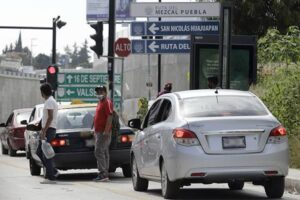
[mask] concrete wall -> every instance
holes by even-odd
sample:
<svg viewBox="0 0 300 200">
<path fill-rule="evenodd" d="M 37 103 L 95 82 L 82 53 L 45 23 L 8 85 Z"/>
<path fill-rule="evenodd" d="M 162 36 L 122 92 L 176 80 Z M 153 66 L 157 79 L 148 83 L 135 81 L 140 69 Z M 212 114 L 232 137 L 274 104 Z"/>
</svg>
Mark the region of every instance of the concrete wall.
<svg viewBox="0 0 300 200">
<path fill-rule="evenodd" d="M 44 102 L 40 94 L 40 88 L 39 90 L 40 85 L 38 77 L 32 77 L 8 74 L 4 74 L 0 73 L 0 123 L 5 122 L 13 109 L 24 108 L 30 108 L 37 104 Z"/>
</svg>

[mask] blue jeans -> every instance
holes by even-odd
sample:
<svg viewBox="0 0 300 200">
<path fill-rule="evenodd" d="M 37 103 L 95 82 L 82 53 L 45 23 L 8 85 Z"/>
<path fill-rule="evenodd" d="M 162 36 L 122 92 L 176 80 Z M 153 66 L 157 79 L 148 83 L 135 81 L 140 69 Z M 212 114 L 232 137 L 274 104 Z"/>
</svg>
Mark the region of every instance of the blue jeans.
<svg viewBox="0 0 300 200">
<path fill-rule="evenodd" d="M 38 147 L 36 152 L 39 157 L 41 160 L 43 165 L 45 166 L 46 170 L 46 177 L 50 179 L 55 179 L 54 174 L 57 173 L 57 169 L 54 168 L 53 163 L 53 158 L 49 159 L 46 158 L 43 153 L 42 150 L 41 146 L 42 146 L 41 140 L 40 139 Z M 47 129 L 46 134 L 46 138 L 49 143 L 55 138 L 56 130 L 56 129 L 50 127 L 50 128 Z"/>
</svg>

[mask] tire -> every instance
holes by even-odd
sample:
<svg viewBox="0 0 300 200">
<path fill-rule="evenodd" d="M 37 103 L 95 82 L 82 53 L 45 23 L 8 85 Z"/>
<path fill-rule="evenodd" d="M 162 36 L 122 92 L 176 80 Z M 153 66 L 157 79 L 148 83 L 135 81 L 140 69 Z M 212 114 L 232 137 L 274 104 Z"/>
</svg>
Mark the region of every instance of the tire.
<svg viewBox="0 0 300 200">
<path fill-rule="evenodd" d="M 285 181 L 284 177 L 273 177 L 266 182 L 264 186 L 265 190 L 265 192 L 268 198 L 281 198 L 283 196 L 285 185 Z"/>
<path fill-rule="evenodd" d="M 116 171 L 116 167 L 110 167 L 108 171 L 110 173 L 114 173 Z"/>
<path fill-rule="evenodd" d="M 26 152 L 26 158 L 29 159 L 30 159 L 30 155 L 31 157 L 30 152 L 30 148 L 29 147 L 27 148 L 25 154 Z"/>
<path fill-rule="evenodd" d="M 1 146 L 2 150 L 2 154 L 5 155 L 9 154 L 8 153 L 8 149 L 5 148 L 3 144 Z"/>
<path fill-rule="evenodd" d="M 39 176 L 41 173 L 41 167 L 37 165 L 35 161 L 34 161 L 32 157 L 30 157 L 29 162 L 30 172 L 32 176 Z"/>
<path fill-rule="evenodd" d="M 177 194 L 179 193 L 180 187 L 179 188 L 179 183 L 176 181 L 173 182 L 169 180 L 166 168 L 165 169 L 165 165 L 162 161 L 161 168 L 161 180 L 162 196 L 166 199 L 171 199 L 176 198 Z"/>
<path fill-rule="evenodd" d="M 132 177 L 132 172 L 130 164 L 127 164 L 122 166 L 122 170 L 124 177 Z"/>
<path fill-rule="evenodd" d="M 141 178 L 139 175 L 139 174 L 135 158 L 133 156 L 132 161 L 132 168 L 131 166 L 132 172 L 132 179 L 133 187 L 135 191 L 147 191 L 149 183 L 150 182 L 146 179 Z"/>
<path fill-rule="evenodd" d="M 244 186 L 244 182 L 242 181 L 237 181 L 233 182 L 229 182 L 228 185 L 230 190 L 242 190 Z"/>
<path fill-rule="evenodd" d="M 8 145 L 8 152 L 9 156 L 13 157 L 17 155 L 16 154 L 17 151 L 13 149 L 12 148 L 9 142 Z"/>
</svg>

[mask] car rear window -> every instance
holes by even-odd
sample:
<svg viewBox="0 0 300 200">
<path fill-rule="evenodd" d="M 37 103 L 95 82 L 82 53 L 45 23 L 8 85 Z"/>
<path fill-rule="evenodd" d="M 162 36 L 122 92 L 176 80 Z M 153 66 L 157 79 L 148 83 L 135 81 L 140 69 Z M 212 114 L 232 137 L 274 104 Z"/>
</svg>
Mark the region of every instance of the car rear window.
<svg viewBox="0 0 300 200">
<path fill-rule="evenodd" d="M 28 121 L 31 113 L 29 110 L 28 112 L 24 112 L 18 113 L 17 112 L 15 120 L 17 124 L 17 125 L 21 125 L 21 121 L 26 120 Z"/>
<path fill-rule="evenodd" d="M 264 106 L 262 104 L 256 97 L 250 96 L 223 96 L 217 95 L 219 96 L 207 96 L 201 97 L 189 98 L 182 100 L 181 109 L 182 113 L 184 117 L 212 117 L 233 116 L 252 116 L 267 115 L 268 113 Z"/>
<path fill-rule="evenodd" d="M 78 108 L 62 109 L 58 111 L 57 128 L 58 129 L 68 129 L 87 128 L 91 128 L 93 124 L 93 120 L 96 108 L 97 107 L 89 107 L 87 108 Z"/>
</svg>

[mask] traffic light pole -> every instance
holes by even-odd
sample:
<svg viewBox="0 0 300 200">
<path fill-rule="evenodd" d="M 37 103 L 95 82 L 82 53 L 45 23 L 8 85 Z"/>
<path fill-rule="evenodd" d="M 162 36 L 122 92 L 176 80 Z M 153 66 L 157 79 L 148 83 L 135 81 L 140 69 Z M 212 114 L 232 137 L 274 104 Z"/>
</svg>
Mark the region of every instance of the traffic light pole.
<svg viewBox="0 0 300 200">
<path fill-rule="evenodd" d="M 53 18 L 53 26 L 52 28 L 53 32 L 52 36 L 53 34 L 52 45 L 52 64 L 55 64 L 56 62 L 56 20 L 57 19 Z"/>
<path fill-rule="evenodd" d="M 113 102 L 114 94 L 114 53 L 115 32 L 115 0 L 110 0 L 109 3 L 109 22 L 108 20 L 109 26 L 109 33 L 108 52 L 108 69 L 109 87 L 110 93 L 111 97 L 110 97 L 112 102 Z"/>
</svg>

